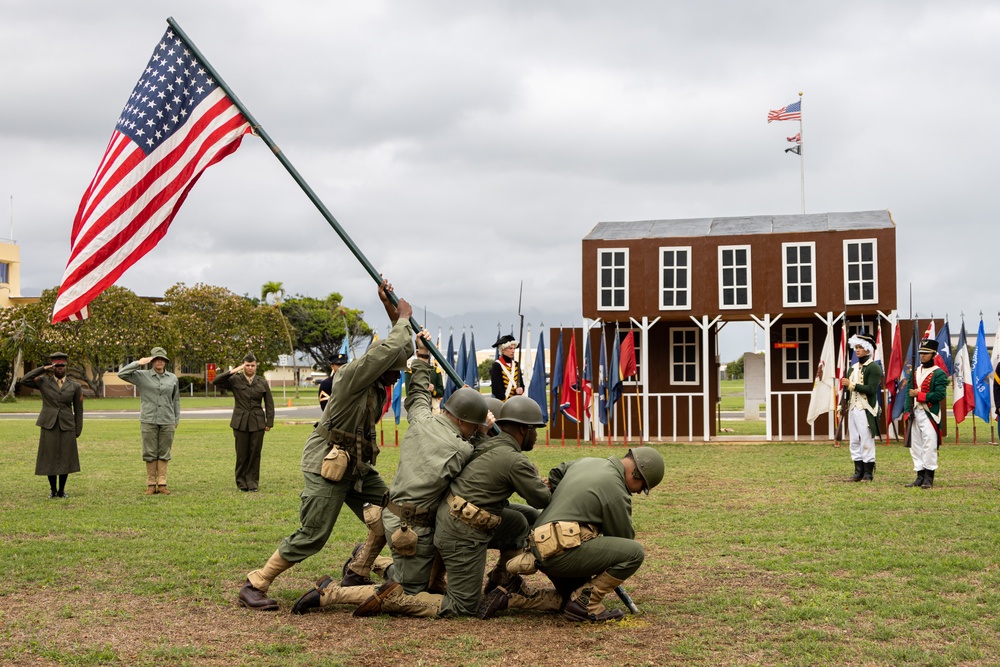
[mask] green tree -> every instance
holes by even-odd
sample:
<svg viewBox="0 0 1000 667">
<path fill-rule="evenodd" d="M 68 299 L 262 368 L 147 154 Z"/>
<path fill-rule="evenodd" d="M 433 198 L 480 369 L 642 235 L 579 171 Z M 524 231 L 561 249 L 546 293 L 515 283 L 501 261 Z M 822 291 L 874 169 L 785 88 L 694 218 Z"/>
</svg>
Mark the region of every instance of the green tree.
<svg viewBox="0 0 1000 667">
<path fill-rule="evenodd" d="M 254 352 L 262 372 L 274 366 L 286 347 L 281 333 L 287 324 L 279 311 L 272 307 L 255 303 L 252 299 L 238 295 L 223 287 L 200 284 L 189 287 L 179 282 L 167 290 L 164 296 L 168 319 L 178 338 L 176 357 L 189 367 L 200 367 L 209 362 L 234 365 L 248 352 Z"/>
<path fill-rule="evenodd" d="M 15 402 L 16 374 L 22 364 L 25 354 L 34 354 L 38 339 L 35 327 L 28 323 L 25 313 L 20 313 L 14 308 L 0 310 L 0 353 L 6 365 L 6 360 L 10 359 L 9 368 L 4 368 L 0 378 L 6 380 L 6 372 L 10 373 L 10 381 L 9 388 L 4 396 L 0 398 L 0 402 Z"/>
<path fill-rule="evenodd" d="M 735 361 L 729 362 L 726 367 L 727 371 L 727 377 L 730 379 L 742 379 L 744 375 L 744 360 L 742 356 Z"/>
<path fill-rule="evenodd" d="M 343 296 L 338 293 L 333 293 L 322 299 L 297 295 L 283 302 L 283 311 L 293 328 L 296 348 L 308 352 L 316 362 L 316 369 L 326 370 L 326 360 L 340 351 L 345 335 L 350 336 L 350 346 L 369 337 L 372 332 L 370 326 L 362 319 L 363 311 L 343 306 Z"/>
<path fill-rule="evenodd" d="M 289 349 L 293 368 L 293 376 L 295 379 L 295 397 L 299 398 L 299 379 L 295 349 L 295 347 L 287 320 L 282 313 L 282 303 L 285 296 L 285 292 L 282 282 L 271 281 L 264 284 L 261 289 L 261 300 L 268 304 L 268 297 L 272 298 L 274 306 L 282 317 L 281 318 Z"/>
<path fill-rule="evenodd" d="M 481 381 L 486 381 L 490 379 L 491 375 L 491 368 L 494 363 L 494 359 L 486 359 L 478 364 L 478 374 Z"/>
</svg>

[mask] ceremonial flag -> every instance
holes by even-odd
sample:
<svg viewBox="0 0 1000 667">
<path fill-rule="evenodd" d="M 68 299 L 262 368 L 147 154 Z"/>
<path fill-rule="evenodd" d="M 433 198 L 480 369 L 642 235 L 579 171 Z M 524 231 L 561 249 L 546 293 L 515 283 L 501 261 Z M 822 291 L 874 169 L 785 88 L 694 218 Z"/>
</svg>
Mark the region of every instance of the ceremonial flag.
<svg viewBox="0 0 1000 667">
<path fill-rule="evenodd" d="M 446 372 L 445 377 L 444 391 L 441 403 L 444 404 L 456 389 L 456 387 L 451 375 Z M 447 348 L 447 361 L 454 369 L 455 359 L 455 352 L 453 336 L 453 331 L 450 330 Z"/>
<path fill-rule="evenodd" d="M 608 424 L 608 370 L 606 344 L 606 338 L 604 334 L 604 328 L 602 323 L 601 330 L 601 347 L 599 361 L 598 392 L 598 420 L 603 424 Z"/>
<path fill-rule="evenodd" d="M 349 343 L 350 335 L 345 322 L 345 335 L 342 341 L 342 344 L 339 350 L 339 354 L 347 356 L 348 362 L 353 361 L 354 356 Z M 374 335 L 374 340 L 378 339 L 377 332 Z"/>
<path fill-rule="evenodd" d="M 956 424 L 961 423 L 975 407 L 975 398 L 972 377 L 971 366 L 968 353 L 967 337 L 963 318 L 957 350 L 954 360 L 952 380 L 953 384 L 953 412 Z"/>
<path fill-rule="evenodd" d="M 837 391 L 835 384 L 836 363 L 834 355 L 834 336 L 831 331 L 824 343 L 814 379 L 814 384 L 807 414 L 807 422 L 811 427 L 818 417 L 824 414 L 831 413 L 835 410 Z"/>
<path fill-rule="evenodd" d="M 194 54 L 172 29 L 167 30 L 143 71 L 118 120 L 98 169 L 82 198 L 72 225 L 69 256 L 52 313 L 52 322 L 84 319 L 89 316 L 88 304 L 163 239 L 182 203 L 204 170 L 237 150 L 244 135 L 251 132 L 250 124 Z"/>
<path fill-rule="evenodd" d="M 767 122 L 793 120 L 801 120 L 801 99 L 778 110 L 770 110 L 767 118 Z"/>
<path fill-rule="evenodd" d="M 613 410 L 614 405 L 620 400 L 622 392 L 622 380 L 620 368 L 620 356 L 621 348 L 617 325 L 616 326 L 613 342 L 612 354 L 609 372 L 609 396 L 608 401 L 609 409 Z"/>
<path fill-rule="evenodd" d="M 540 332 L 540 339 L 534 363 L 531 380 L 528 389 L 528 396 L 536 402 L 542 410 L 543 422 L 547 423 L 549 413 L 547 403 L 545 361 L 544 332 Z"/>
<path fill-rule="evenodd" d="M 903 382 L 903 365 L 901 345 L 901 337 L 899 324 L 898 320 L 894 328 L 891 352 L 887 371 L 885 375 L 886 381 L 886 388 L 889 395 L 888 400 L 887 413 L 890 417 L 890 421 L 894 418 L 896 402 L 898 400 L 902 401 L 903 397 L 898 394 L 900 390 Z"/>
<path fill-rule="evenodd" d="M 839 401 L 839 389 L 841 385 L 841 379 L 847 376 L 849 372 L 849 359 L 847 351 L 848 324 L 847 326 L 846 318 L 842 329 L 839 343 L 839 350 L 837 356 L 837 364 L 835 385 L 838 389 L 838 403 Z"/>
<path fill-rule="evenodd" d="M 882 330 L 880 322 L 876 327 L 876 341 L 874 354 L 872 356 L 873 360 L 883 371 L 883 376 L 884 376 L 886 368 L 884 361 L 884 357 L 882 339 Z"/>
<path fill-rule="evenodd" d="M 583 365 L 582 375 L 580 383 L 580 390 L 582 394 L 583 409 L 585 417 L 589 420 L 592 414 L 591 404 L 593 395 L 593 375 L 590 344 L 590 331 L 587 329 L 583 331 L 584 342 Z"/>
<path fill-rule="evenodd" d="M 575 335 L 571 335 L 569 346 L 565 363 L 565 369 L 562 384 L 560 403 L 560 408 L 568 419 L 577 424 L 580 420 L 580 393 L 578 371 L 575 346 Z"/>
<path fill-rule="evenodd" d="M 994 343 L 991 358 L 991 365 L 994 370 L 991 384 L 993 392 L 993 411 L 994 419 L 1000 421 L 1000 313 L 998 313 L 998 323 L 994 338 Z"/>
<path fill-rule="evenodd" d="M 975 396 L 975 416 L 989 423 L 991 405 L 990 376 L 993 372 L 990 363 L 985 337 L 984 324 L 981 317 L 978 330 L 976 347 L 973 354 L 972 368 Z"/>
<path fill-rule="evenodd" d="M 784 149 L 784 152 L 789 153 L 793 153 L 797 155 L 802 155 L 802 144 L 798 144 L 795 146 Z"/>
<path fill-rule="evenodd" d="M 391 398 L 391 406 L 394 413 L 395 421 L 397 425 L 400 423 L 402 408 L 402 392 L 404 377 L 402 373 L 392 391 Z"/>
<path fill-rule="evenodd" d="M 925 332 L 922 339 L 926 340 L 935 339 L 936 335 L 935 323 L 933 319 L 931 319 Z"/>
<path fill-rule="evenodd" d="M 479 377 L 475 343 L 474 338 L 474 331 L 470 333 L 470 342 L 464 378 L 466 384 L 475 389 L 479 390 Z"/>
<path fill-rule="evenodd" d="M 937 334 L 936 339 L 938 343 L 938 351 L 935 357 L 935 364 L 943 370 L 950 376 L 953 374 L 954 361 L 951 351 L 951 339 L 949 325 L 946 319 L 942 330 Z"/>
<path fill-rule="evenodd" d="M 630 330 L 625 333 L 621 343 L 620 360 L 621 377 L 624 379 L 636 375 L 637 371 L 633 332 Z"/>
<path fill-rule="evenodd" d="M 791 143 L 796 143 L 801 141 L 801 133 L 797 133 L 796 135 L 790 137 L 786 137 L 787 141 Z"/>
<path fill-rule="evenodd" d="M 558 342 L 555 357 L 553 370 L 551 376 L 551 390 L 552 398 L 551 403 L 553 407 L 553 420 L 559 413 L 558 407 L 561 399 L 560 390 L 563 378 L 563 353 L 562 332 L 561 327 L 558 331 Z"/>
<path fill-rule="evenodd" d="M 913 363 L 917 358 L 917 351 L 919 348 L 918 333 L 914 327 L 913 333 L 906 357 L 902 361 L 902 371 L 897 381 L 899 392 L 905 392 L 912 388 L 909 385 L 909 381 L 914 371 Z M 900 417 L 904 411 L 906 402 L 905 398 L 906 394 L 897 395 L 897 399 L 893 405 L 892 420 L 894 421 Z"/>
<path fill-rule="evenodd" d="M 455 368 L 458 375 L 464 383 L 466 376 L 466 370 L 468 358 L 466 344 L 465 332 L 463 331 L 458 348 Z"/>
</svg>

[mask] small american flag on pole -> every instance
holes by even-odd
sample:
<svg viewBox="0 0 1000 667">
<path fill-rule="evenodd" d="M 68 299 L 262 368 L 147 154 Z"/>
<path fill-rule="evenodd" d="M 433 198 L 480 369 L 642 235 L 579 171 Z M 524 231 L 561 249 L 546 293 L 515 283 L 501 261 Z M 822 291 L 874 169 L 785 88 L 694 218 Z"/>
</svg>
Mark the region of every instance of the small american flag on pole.
<svg viewBox="0 0 1000 667">
<path fill-rule="evenodd" d="M 793 143 L 797 143 L 801 141 L 801 133 L 799 133 L 795 135 L 790 137 L 786 137 L 787 141 Z"/>
<path fill-rule="evenodd" d="M 778 110 L 770 110 L 768 114 L 767 122 L 793 120 L 801 120 L 801 99 Z"/>
<path fill-rule="evenodd" d="M 97 172 L 83 196 L 72 226 L 70 254 L 53 311 L 52 322 L 88 318 L 88 304 L 162 240 L 186 196 L 205 169 L 235 151 L 251 126 L 188 46 L 169 28 L 151 57 L 122 112 Z"/>
</svg>

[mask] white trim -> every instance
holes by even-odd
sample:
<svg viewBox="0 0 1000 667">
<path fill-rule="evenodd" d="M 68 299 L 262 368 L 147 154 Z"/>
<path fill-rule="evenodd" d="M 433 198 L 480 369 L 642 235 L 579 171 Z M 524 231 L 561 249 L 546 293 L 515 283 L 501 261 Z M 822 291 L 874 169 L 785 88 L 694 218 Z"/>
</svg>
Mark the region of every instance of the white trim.
<svg viewBox="0 0 1000 667">
<path fill-rule="evenodd" d="M 719 310 L 747 310 L 751 309 L 753 304 L 752 291 L 752 266 L 751 245 L 729 245 L 729 246 L 718 246 L 718 286 Z M 746 250 L 746 265 L 747 279 L 745 285 L 734 283 L 731 288 L 736 289 L 745 287 L 748 301 L 744 304 L 725 305 L 723 295 L 726 288 L 723 277 L 723 253 L 726 251 L 735 251 L 738 250 Z"/>
<path fill-rule="evenodd" d="M 782 277 L 782 290 L 783 306 L 787 308 L 802 307 L 815 307 L 816 303 L 816 253 L 815 242 L 791 242 L 782 244 L 781 249 Z M 800 280 L 795 287 L 800 290 L 799 294 L 801 298 L 801 288 L 808 285 L 811 289 L 812 300 L 808 301 L 801 301 L 793 303 L 788 301 L 788 272 L 787 249 L 791 247 L 800 248 L 807 246 L 811 249 L 811 258 L 808 265 L 811 270 L 811 281 L 807 283 L 801 281 L 801 273 L 798 274 Z M 800 268 L 807 265 L 802 262 L 800 254 L 800 261 L 795 265 Z"/>
<path fill-rule="evenodd" d="M 879 297 L 878 274 L 878 242 L 877 238 L 869 238 L 867 239 L 845 239 L 843 242 L 843 270 L 844 292 L 845 302 L 850 305 L 871 304 L 878 303 Z M 861 245 L 869 242 L 872 246 L 872 253 L 873 275 L 871 281 L 873 288 L 873 298 L 869 299 L 864 299 L 850 300 L 849 295 L 849 284 L 848 271 L 849 267 L 848 256 L 848 248 L 849 244 L 856 244 Z M 863 287 L 865 281 L 861 279 L 860 283 Z"/>
<path fill-rule="evenodd" d="M 814 368 L 814 360 L 813 329 L 811 324 L 783 324 L 781 331 L 781 340 L 788 343 L 787 330 L 791 328 L 807 330 L 807 342 L 809 346 L 809 354 L 806 360 L 798 359 L 795 363 L 799 364 L 806 363 L 807 373 L 807 377 L 795 379 L 789 379 L 788 374 L 788 349 L 782 349 L 782 356 L 781 360 L 782 372 L 782 380 L 784 384 L 809 384 L 813 382 Z M 794 342 L 804 342 L 800 340 Z"/>
<path fill-rule="evenodd" d="M 701 341 L 698 335 L 698 328 L 694 327 L 675 327 L 669 329 L 669 336 L 668 340 L 669 350 L 669 384 L 673 386 L 693 386 L 701 384 L 701 369 L 699 364 L 701 352 Z M 690 381 L 686 380 L 682 381 L 675 380 L 674 372 L 675 368 L 675 353 L 674 334 L 680 332 L 690 332 L 696 334 L 693 341 L 695 358 L 692 362 L 682 362 L 686 365 L 693 365 L 695 370 L 695 381 Z M 687 346 L 688 342 L 683 344 Z"/>
<path fill-rule="evenodd" d="M 691 246 L 663 246 L 658 249 L 659 279 L 659 311 L 690 311 L 692 307 L 692 251 Z M 687 262 L 683 267 L 686 271 L 686 287 L 682 289 L 676 287 L 672 288 L 673 294 L 685 293 L 687 304 L 680 306 L 676 305 L 670 306 L 664 305 L 664 278 L 665 268 L 663 260 L 666 251 L 673 252 L 676 261 L 676 253 L 684 250 L 687 254 Z M 675 264 L 673 268 L 675 275 L 679 266 Z"/>
<path fill-rule="evenodd" d="M 597 251 L 596 268 L 597 292 L 597 311 L 626 311 L 629 307 L 629 248 L 599 248 Z M 617 253 L 619 252 L 624 253 L 624 267 L 619 267 L 613 264 L 610 269 L 620 268 L 624 268 L 624 286 L 615 286 L 612 278 L 612 286 L 607 288 L 602 286 L 602 274 L 603 268 L 602 261 L 602 257 L 610 253 Z M 624 290 L 624 305 L 620 306 L 602 306 L 602 299 L 604 290 L 611 290 L 613 302 L 614 292 L 620 289 Z"/>
</svg>

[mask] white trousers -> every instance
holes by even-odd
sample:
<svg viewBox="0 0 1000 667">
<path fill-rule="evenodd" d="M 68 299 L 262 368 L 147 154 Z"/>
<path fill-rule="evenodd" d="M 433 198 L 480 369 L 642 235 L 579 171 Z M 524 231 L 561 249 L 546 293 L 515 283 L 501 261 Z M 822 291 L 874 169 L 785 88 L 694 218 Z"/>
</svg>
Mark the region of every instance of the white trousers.
<svg viewBox="0 0 1000 667">
<path fill-rule="evenodd" d="M 932 418 L 924 409 L 917 407 L 914 411 L 914 423 L 911 430 L 910 445 L 910 451 L 915 471 L 926 470 L 934 470 L 938 469 L 937 434 Z"/>
<path fill-rule="evenodd" d="M 850 453 L 852 461 L 862 461 L 866 463 L 875 462 L 875 442 L 870 430 L 867 418 L 867 411 L 863 409 L 851 409 L 848 413 L 848 420 L 850 436 Z"/>
</svg>

